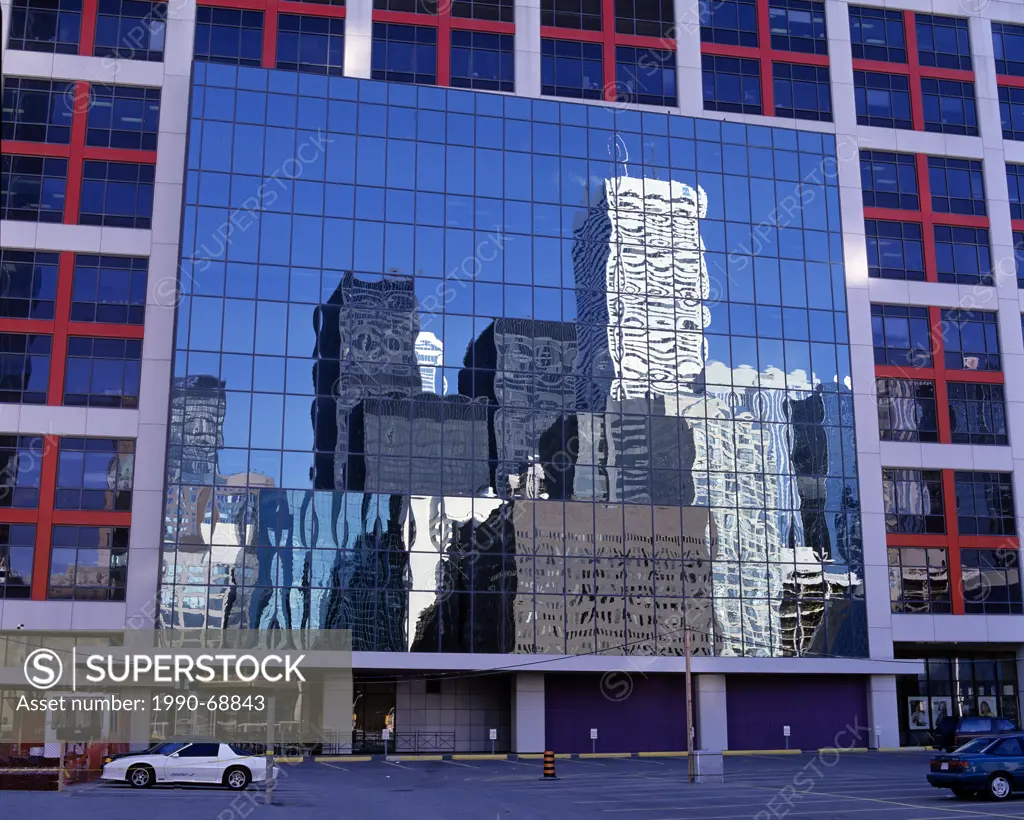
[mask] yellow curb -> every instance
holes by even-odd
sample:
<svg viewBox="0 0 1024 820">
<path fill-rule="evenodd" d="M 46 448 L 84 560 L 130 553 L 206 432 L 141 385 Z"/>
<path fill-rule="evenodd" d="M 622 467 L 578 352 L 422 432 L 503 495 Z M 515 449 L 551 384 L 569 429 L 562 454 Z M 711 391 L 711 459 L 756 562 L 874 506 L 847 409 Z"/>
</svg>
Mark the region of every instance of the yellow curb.
<svg viewBox="0 0 1024 820">
<path fill-rule="evenodd" d="M 474 761 L 497 760 L 508 760 L 508 754 L 453 754 L 450 760 L 457 761 Z"/>
<path fill-rule="evenodd" d="M 825 747 L 817 750 L 819 754 L 824 753 L 855 753 L 866 752 L 869 750 L 864 747 L 853 747 L 849 748 L 841 747 Z"/>
<path fill-rule="evenodd" d="M 726 750 L 721 753 L 727 756 L 747 756 L 770 755 L 789 755 L 802 754 L 802 750 L 798 749 L 779 749 L 775 750 Z"/>
<path fill-rule="evenodd" d="M 544 757 L 543 753 L 528 753 L 524 754 L 516 754 L 517 759 L 536 760 L 542 760 Z M 571 758 L 571 755 L 567 753 L 559 753 L 554 755 L 555 759 L 567 759 Z"/>
<path fill-rule="evenodd" d="M 887 747 L 879 748 L 875 751 L 882 752 L 903 752 L 926 751 L 934 751 L 933 747 L 923 746 L 910 746 L 906 747 Z"/>
<path fill-rule="evenodd" d="M 444 759 L 442 755 L 403 755 L 399 756 L 393 756 L 388 759 L 401 762 L 415 762 L 419 761 L 426 762 L 434 762 L 441 761 Z"/>
<path fill-rule="evenodd" d="M 275 758 L 276 763 L 292 764 L 297 763 L 302 763 L 304 759 L 302 756 L 280 756 Z"/>
<path fill-rule="evenodd" d="M 370 762 L 373 758 L 370 756 L 356 756 L 337 755 L 333 756 L 317 756 L 313 758 L 314 762 Z"/>
<path fill-rule="evenodd" d="M 631 753 L 622 752 L 624 753 L 586 753 L 578 755 L 580 759 L 604 759 L 627 758 L 632 757 Z"/>
<path fill-rule="evenodd" d="M 678 758 L 681 757 L 688 757 L 688 752 L 683 751 L 679 752 L 666 751 L 664 752 L 640 752 L 636 755 L 641 758 L 662 757 Z"/>
</svg>

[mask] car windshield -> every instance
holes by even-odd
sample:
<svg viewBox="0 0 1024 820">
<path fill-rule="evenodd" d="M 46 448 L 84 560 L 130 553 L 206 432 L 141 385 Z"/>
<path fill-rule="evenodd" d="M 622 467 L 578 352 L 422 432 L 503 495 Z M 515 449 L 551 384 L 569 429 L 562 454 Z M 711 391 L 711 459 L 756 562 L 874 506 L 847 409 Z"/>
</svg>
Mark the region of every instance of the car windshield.
<svg viewBox="0 0 1024 820">
<path fill-rule="evenodd" d="M 994 738 L 976 738 L 958 747 L 955 751 L 959 753 L 982 753 L 987 747 L 993 743 Z"/>
<path fill-rule="evenodd" d="M 166 742 L 152 747 L 148 752 L 148 754 L 167 756 L 183 748 L 186 744 L 179 742 Z"/>
</svg>

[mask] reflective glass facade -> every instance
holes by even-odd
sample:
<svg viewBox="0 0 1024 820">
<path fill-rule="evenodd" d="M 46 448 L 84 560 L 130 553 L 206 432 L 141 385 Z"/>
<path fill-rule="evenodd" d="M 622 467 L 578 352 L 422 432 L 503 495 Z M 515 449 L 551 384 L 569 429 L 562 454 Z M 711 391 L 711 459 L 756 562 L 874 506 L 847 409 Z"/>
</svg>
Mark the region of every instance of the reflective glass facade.
<svg viewBox="0 0 1024 820">
<path fill-rule="evenodd" d="M 356 651 L 681 654 L 684 607 L 699 655 L 867 655 L 862 556 L 833 137 L 578 104 L 198 63 L 194 76 L 171 417 L 160 619 L 165 626 L 350 627 Z"/>
</svg>

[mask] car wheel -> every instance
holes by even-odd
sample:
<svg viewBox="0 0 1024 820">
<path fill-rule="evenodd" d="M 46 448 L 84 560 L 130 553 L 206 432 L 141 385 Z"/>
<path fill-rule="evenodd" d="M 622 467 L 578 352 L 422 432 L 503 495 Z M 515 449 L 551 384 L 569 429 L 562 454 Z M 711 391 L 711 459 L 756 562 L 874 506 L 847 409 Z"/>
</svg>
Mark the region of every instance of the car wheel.
<svg viewBox="0 0 1024 820">
<path fill-rule="evenodd" d="M 150 766 L 135 766 L 128 770 L 126 778 L 133 788 L 146 788 L 152 786 L 155 779 L 155 775 L 154 771 Z"/>
<path fill-rule="evenodd" d="M 958 799 L 970 799 L 976 796 L 977 792 L 973 790 L 961 788 L 952 788 L 951 790 L 954 796 Z"/>
<path fill-rule="evenodd" d="M 1010 797 L 1013 791 L 1013 786 L 1009 776 L 1004 773 L 996 773 L 991 776 L 988 785 L 988 792 L 991 797 L 996 800 L 1004 800 Z"/>
<path fill-rule="evenodd" d="M 243 767 L 234 767 L 226 770 L 223 780 L 224 785 L 230 789 L 238 791 L 244 790 L 248 786 L 251 781 L 251 777 L 249 771 Z"/>
</svg>

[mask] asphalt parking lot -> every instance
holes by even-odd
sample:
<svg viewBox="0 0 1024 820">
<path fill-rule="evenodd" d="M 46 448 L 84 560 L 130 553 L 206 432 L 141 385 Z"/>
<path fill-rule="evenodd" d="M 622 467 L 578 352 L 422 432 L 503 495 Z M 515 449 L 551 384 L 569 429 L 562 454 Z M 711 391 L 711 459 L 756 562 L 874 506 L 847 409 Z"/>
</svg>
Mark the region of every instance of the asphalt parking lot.
<svg viewBox="0 0 1024 820">
<path fill-rule="evenodd" d="M 781 820 L 785 818 L 816 820 L 936 820 L 979 817 L 1024 818 L 1024 796 L 1000 803 L 958 800 L 926 783 L 928 753 L 884 753 L 838 754 L 825 752 L 813 754 L 726 758 L 725 784 L 689 786 L 685 758 L 653 758 L 557 760 L 558 782 L 542 782 L 540 760 L 393 761 L 306 763 L 286 767 L 272 806 L 263 805 L 260 791 L 241 795 L 207 787 L 159 787 L 140 792 L 114 783 L 73 786 L 63 793 L 0 793 L 0 814 L 6 818 L 100 820 L 337 820 L 379 820 L 414 817 L 420 820 L 632 820 Z"/>
</svg>

